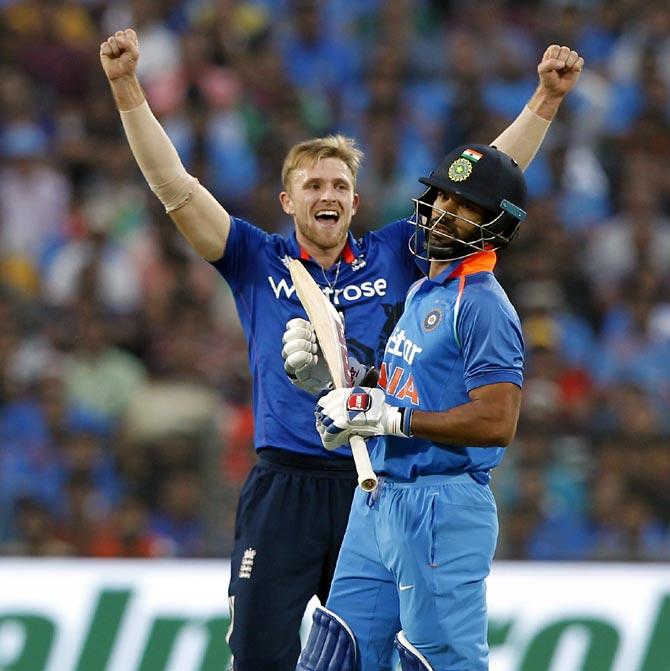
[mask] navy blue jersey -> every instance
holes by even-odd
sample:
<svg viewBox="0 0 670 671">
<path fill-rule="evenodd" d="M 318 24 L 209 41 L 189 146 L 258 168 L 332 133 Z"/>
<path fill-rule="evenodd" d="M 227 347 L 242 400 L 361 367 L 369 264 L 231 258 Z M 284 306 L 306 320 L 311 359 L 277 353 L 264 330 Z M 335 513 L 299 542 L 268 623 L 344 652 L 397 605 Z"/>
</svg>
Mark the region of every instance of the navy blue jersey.
<svg viewBox="0 0 670 671">
<path fill-rule="evenodd" d="M 469 392 L 478 387 L 507 381 L 521 387 L 523 382 L 523 342 L 519 317 L 492 272 L 496 258 L 495 252 L 479 252 L 458 264 L 453 263 L 433 279 L 424 278 L 415 284 L 408 294 L 406 309 L 389 339 L 380 374 L 379 386 L 386 390 L 387 402 L 393 405 L 412 407 L 431 412 L 443 411 L 470 402 Z M 482 482 L 488 481 L 488 471 L 501 461 L 504 450 L 499 447 L 466 447 L 441 444 L 418 438 L 405 439 L 387 436 L 378 442 L 372 460 L 374 470 L 398 480 L 413 480 L 420 475 L 468 472 Z"/>
<path fill-rule="evenodd" d="M 408 241 L 415 228 L 405 220 L 394 222 L 357 240 L 350 234 L 341 261 L 326 272 L 302 250 L 294 234 L 288 237 L 267 233 L 243 220 L 231 217 L 231 228 L 223 258 L 212 264 L 231 286 L 248 346 L 249 365 L 253 380 L 253 402 L 256 449 L 271 447 L 309 455 L 334 457 L 351 455 L 348 447 L 332 452 L 325 451 L 315 427 L 314 414 L 315 398 L 292 385 L 285 374 L 281 355 L 282 337 L 287 321 L 296 317 L 307 318 L 292 283 L 286 263 L 288 258 L 301 258 L 310 274 L 335 306 L 344 316 L 345 332 L 350 353 L 364 364 L 380 366 L 386 342 L 402 312 L 408 289 L 422 275 L 408 247 Z"/>
</svg>

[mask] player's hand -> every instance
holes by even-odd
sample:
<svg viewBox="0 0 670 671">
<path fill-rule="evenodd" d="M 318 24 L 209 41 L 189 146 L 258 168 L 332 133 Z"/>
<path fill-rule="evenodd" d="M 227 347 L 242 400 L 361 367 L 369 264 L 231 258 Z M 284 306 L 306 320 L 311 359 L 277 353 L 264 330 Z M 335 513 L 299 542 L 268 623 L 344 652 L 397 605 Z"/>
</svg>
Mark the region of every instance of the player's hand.
<svg viewBox="0 0 670 671">
<path fill-rule="evenodd" d="M 139 45 L 137 35 L 133 29 L 127 29 L 116 32 L 100 45 L 100 62 L 109 81 L 125 77 L 135 76 L 139 55 Z"/>
<path fill-rule="evenodd" d="M 328 389 L 331 382 L 331 377 L 318 344 L 312 324 L 307 320 L 296 318 L 288 321 L 282 340 L 284 344 L 281 354 L 284 361 L 284 369 L 291 382 L 314 396 L 318 396 Z"/>
<path fill-rule="evenodd" d="M 576 85 L 584 65 L 584 59 L 575 51 L 566 46 L 561 46 L 554 44 L 547 48 L 537 69 L 540 80 L 540 87 L 550 94 L 557 97 L 563 97 Z"/>
<path fill-rule="evenodd" d="M 320 350 L 312 324 L 307 320 L 296 318 L 287 323 L 283 339 L 284 346 L 281 353 L 284 360 L 284 369 L 291 382 L 314 396 L 318 396 L 332 388 L 330 373 Z M 352 386 L 360 385 L 366 376 L 371 372 L 372 368 L 366 366 L 350 355 L 348 359 Z"/>
<path fill-rule="evenodd" d="M 326 449 L 332 450 L 347 443 L 353 434 L 366 438 L 380 435 L 392 435 L 405 437 L 409 435 L 409 416 L 407 408 L 397 408 L 386 403 L 384 391 L 378 388 L 355 387 L 333 390 L 318 400 L 315 412 L 317 430 Z"/>
</svg>

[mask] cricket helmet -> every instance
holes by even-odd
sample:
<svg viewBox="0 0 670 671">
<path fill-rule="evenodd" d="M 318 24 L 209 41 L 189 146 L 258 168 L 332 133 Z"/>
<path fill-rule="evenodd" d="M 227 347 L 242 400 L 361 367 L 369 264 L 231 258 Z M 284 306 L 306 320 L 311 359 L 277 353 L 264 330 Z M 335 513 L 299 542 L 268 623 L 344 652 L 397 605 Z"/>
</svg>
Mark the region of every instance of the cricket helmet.
<svg viewBox="0 0 670 671">
<path fill-rule="evenodd" d="M 448 154 L 430 175 L 418 180 L 429 188 L 418 198 L 412 200 L 415 204 L 415 214 L 411 223 L 416 224 L 417 230 L 410 240 L 410 251 L 420 258 L 439 261 L 460 259 L 480 251 L 501 249 L 508 245 L 516 234 L 520 224 L 525 218 L 526 187 L 523 173 L 516 162 L 510 157 L 496 148 L 488 145 L 471 144 L 458 147 Z M 484 209 L 485 213 L 483 223 L 477 223 L 433 207 L 438 192 L 459 197 Z M 464 240 L 439 228 L 439 235 L 430 235 L 434 229 L 444 218 L 460 218 L 476 227 L 476 233 Z"/>
</svg>

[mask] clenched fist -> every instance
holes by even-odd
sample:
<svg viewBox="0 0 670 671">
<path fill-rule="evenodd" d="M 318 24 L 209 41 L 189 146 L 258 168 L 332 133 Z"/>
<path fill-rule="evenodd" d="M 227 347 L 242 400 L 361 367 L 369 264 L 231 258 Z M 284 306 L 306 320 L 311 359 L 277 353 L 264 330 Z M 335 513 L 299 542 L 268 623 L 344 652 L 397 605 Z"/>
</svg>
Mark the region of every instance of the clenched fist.
<svg viewBox="0 0 670 671">
<path fill-rule="evenodd" d="M 540 80 L 540 86 L 549 93 L 558 97 L 565 96 L 575 85 L 583 69 L 584 59 L 575 51 L 566 46 L 561 46 L 553 44 L 547 48 L 537 69 Z"/>
<path fill-rule="evenodd" d="M 100 58 L 103 69 L 110 82 L 120 78 L 135 76 L 139 57 L 139 45 L 136 33 L 132 28 L 116 32 L 100 45 Z"/>
</svg>

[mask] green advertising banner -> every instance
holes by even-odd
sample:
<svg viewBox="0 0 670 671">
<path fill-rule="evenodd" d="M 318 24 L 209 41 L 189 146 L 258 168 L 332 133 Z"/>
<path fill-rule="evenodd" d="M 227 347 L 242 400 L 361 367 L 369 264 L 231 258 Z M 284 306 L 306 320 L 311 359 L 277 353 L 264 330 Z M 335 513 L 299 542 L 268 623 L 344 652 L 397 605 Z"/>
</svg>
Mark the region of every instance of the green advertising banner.
<svg viewBox="0 0 670 671">
<path fill-rule="evenodd" d="M 225 638 L 230 624 L 227 596 L 229 563 L 225 561 L 119 561 L 1 560 L 0 569 L 0 671 L 222 671 L 230 660 Z M 670 568 L 660 565 L 546 564 L 496 563 L 489 584 L 491 671 L 670 671 Z M 268 617 L 281 617 L 280 613 L 268 613 Z M 307 625 L 313 603 L 306 614 Z"/>
</svg>

